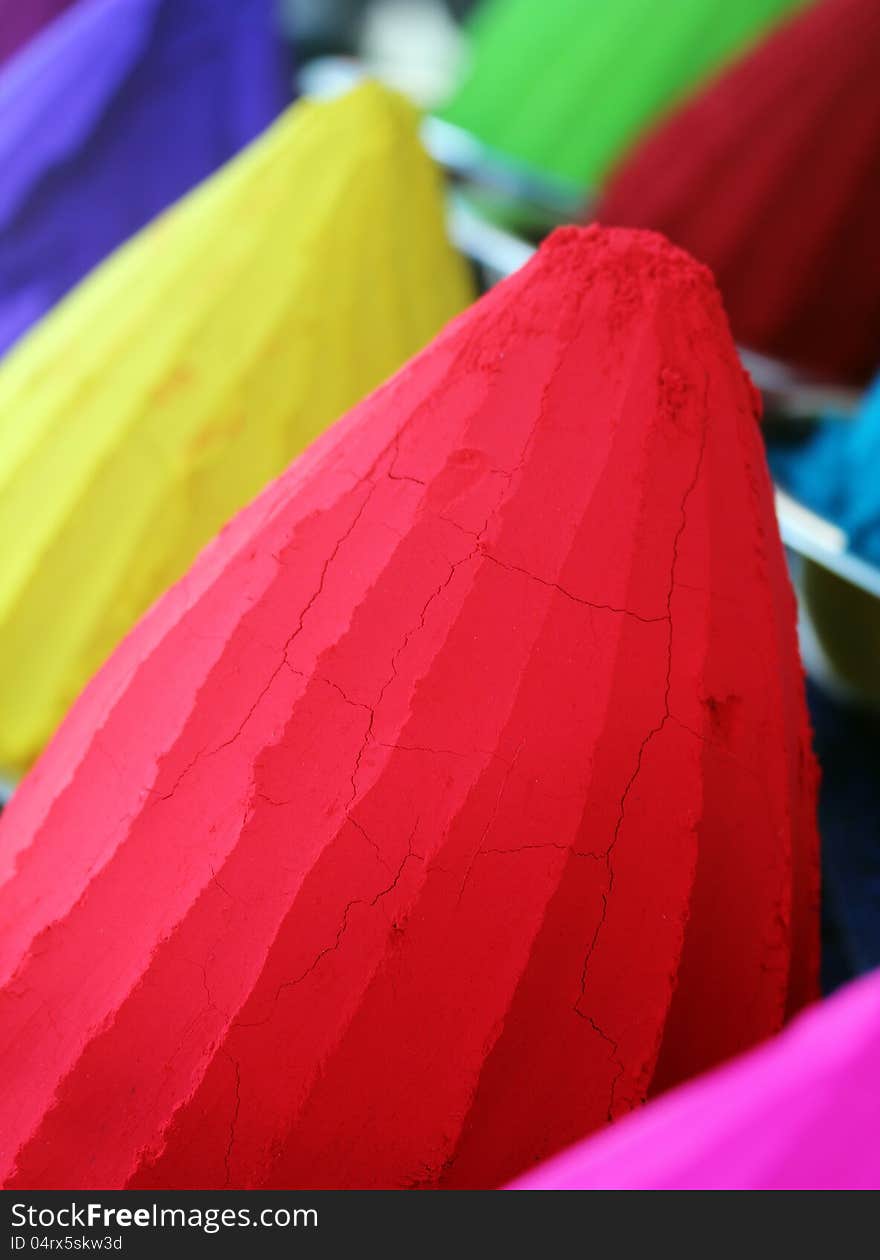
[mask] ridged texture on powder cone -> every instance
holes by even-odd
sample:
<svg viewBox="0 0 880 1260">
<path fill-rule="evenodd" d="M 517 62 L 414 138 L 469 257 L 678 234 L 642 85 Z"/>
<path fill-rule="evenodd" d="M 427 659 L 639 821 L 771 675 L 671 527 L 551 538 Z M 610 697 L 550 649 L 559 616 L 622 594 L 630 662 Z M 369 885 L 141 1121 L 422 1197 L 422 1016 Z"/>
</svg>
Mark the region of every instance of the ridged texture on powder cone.
<svg viewBox="0 0 880 1260">
<path fill-rule="evenodd" d="M 467 272 L 445 236 L 439 176 L 418 142 L 414 112 L 401 99 L 369 83 L 336 102 L 298 104 L 244 154 L 107 261 L 0 366 L 0 677 L 0 765 L 22 767 L 40 750 L 73 699 L 150 602 L 186 569 L 201 545 L 319 432 L 417 351 L 471 297 Z"/>
<path fill-rule="evenodd" d="M 471 64 L 458 91 L 441 112 L 446 119 L 470 131 L 487 144 L 543 172 L 588 187 L 602 180 L 609 168 L 658 115 L 691 92 L 725 61 L 765 34 L 781 17 L 802 6 L 804 0 L 680 0 L 660 5 L 653 0 L 484 0 L 471 23 Z"/>
<path fill-rule="evenodd" d="M 747 345 L 818 373 L 855 381 L 867 380 L 880 360 L 880 100 L 876 79 L 880 50 L 880 6 L 873 0 L 823 0 L 789 23 L 652 135 L 620 169 L 593 215 L 603 223 L 657 228 L 709 264 L 718 280 L 735 336 Z"/>
<path fill-rule="evenodd" d="M 324 436 L 225 531 L 129 637 L 84 695 L 0 823 L 8 880 L 0 889 L 3 1175 L 10 1186 L 454 1187 L 495 1185 L 644 1100 L 660 1046 L 666 1077 L 696 1070 L 773 1032 L 815 983 L 815 840 L 812 766 L 788 585 L 749 383 L 741 371 L 709 273 L 654 235 L 569 228 L 554 235 L 531 263 L 452 324 L 423 354 Z"/>
<path fill-rule="evenodd" d="M 0 73 L 0 355 L 110 252 L 234 155 L 272 121 L 290 99 L 289 69 L 278 31 L 275 0 L 239 0 L 234 4 L 218 4 L 213 0 L 84 0 Z"/>
<path fill-rule="evenodd" d="M 74 2 L 72 0 L 0 0 L 0 65 L 26 45 L 42 28 L 50 23 Z"/>
<path fill-rule="evenodd" d="M 877 1088 L 877 1064 L 880 1057 L 880 972 L 875 972 L 807 1012 L 778 1038 L 732 1064 L 654 1104 L 611 1131 L 570 1150 L 515 1184 L 514 1189 L 618 1189 L 831 1190 L 880 1189 L 880 1092 Z"/>
</svg>

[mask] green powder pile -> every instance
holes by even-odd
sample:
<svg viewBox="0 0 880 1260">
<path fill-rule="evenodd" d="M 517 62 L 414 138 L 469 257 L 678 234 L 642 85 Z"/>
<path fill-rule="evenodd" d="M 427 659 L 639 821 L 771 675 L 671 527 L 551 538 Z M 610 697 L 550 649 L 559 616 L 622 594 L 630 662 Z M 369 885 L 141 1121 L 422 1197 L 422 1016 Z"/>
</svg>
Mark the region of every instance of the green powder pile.
<svg viewBox="0 0 880 1260">
<path fill-rule="evenodd" d="M 721 65 L 754 42 L 790 12 L 804 6 L 805 0 L 610 0 L 483 0 L 470 24 L 471 53 L 469 69 L 454 98 L 440 111 L 443 118 L 469 131 L 487 145 L 540 171 L 583 188 L 597 185 L 624 151 L 657 117 L 686 96 Z"/>
</svg>

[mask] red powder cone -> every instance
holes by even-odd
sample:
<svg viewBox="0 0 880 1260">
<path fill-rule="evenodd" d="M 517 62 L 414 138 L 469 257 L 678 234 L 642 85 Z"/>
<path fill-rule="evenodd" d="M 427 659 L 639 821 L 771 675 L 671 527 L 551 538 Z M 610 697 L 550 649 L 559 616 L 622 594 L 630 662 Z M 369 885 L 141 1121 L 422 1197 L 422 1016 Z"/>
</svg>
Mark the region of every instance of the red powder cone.
<svg viewBox="0 0 880 1260">
<path fill-rule="evenodd" d="M 880 58 L 880 7 L 875 0 L 823 0 L 792 20 L 656 131 L 620 169 L 594 213 L 602 223 L 651 227 L 663 231 L 714 269 L 736 336 L 747 345 L 816 372 L 854 381 L 866 381 L 880 359 L 880 96 L 876 71 Z"/>
<path fill-rule="evenodd" d="M 678 1090 L 542 1166 L 513 1187 L 518 1189 L 767 1190 L 880 1190 L 880 1091 L 877 1087 L 877 1066 L 880 1059 L 880 971 L 873 971 L 807 1011 L 780 1035 L 735 1061 Z"/>
<path fill-rule="evenodd" d="M 80 700 L 2 819 L 0 850 L 18 869 L 0 889 L 3 1176 L 12 1187 L 383 1187 L 495 1185 L 645 1099 L 659 1053 L 663 1084 L 769 1035 L 814 989 L 816 968 L 814 778 L 788 587 L 750 390 L 708 273 L 652 234 L 569 229 L 556 233 L 531 264 L 468 311 L 406 369 L 326 434 L 222 534 L 127 639 Z"/>
</svg>

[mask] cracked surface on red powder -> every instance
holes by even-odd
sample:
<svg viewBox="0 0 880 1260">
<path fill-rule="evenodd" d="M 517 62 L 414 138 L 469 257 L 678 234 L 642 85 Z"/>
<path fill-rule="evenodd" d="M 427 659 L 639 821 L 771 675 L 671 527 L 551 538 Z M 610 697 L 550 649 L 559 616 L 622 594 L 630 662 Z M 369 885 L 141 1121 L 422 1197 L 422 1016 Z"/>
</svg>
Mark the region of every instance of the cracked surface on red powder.
<svg viewBox="0 0 880 1260">
<path fill-rule="evenodd" d="M 0 832 L 0 1028 L 2 1173 L 10 1186 L 481 1186 L 500 1183 L 675 1081 L 768 1035 L 814 988 L 816 867 L 812 764 L 787 584 L 749 383 L 741 373 L 709 274 L 652 234 L 566 229 L 316 444 L 227 529 L 132 634 L 86 692 L 5 815 Z"/>
</svg>

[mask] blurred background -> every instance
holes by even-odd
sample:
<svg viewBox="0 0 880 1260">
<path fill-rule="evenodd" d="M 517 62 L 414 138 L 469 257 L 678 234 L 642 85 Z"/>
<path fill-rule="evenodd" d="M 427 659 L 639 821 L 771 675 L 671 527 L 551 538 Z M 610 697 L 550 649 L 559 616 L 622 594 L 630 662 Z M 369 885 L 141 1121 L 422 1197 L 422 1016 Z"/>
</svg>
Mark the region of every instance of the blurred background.
<svg viewBox="0 0 880 1260">
<path fill-rule="evenodd" d="M 259 135 L 295 96 L 333 97 L 367 75 L 400 90 L 421 112 L 421 140 L 443 171 L 450 233 L 484 289 L 523 263 L 555 224 L 590 220 L 660 229 L 711 267 L 718 280 L 745 363 L 764 398 L 765 433 L 781 529 L 798 595 L 801 641 L 822 780 L 823 894 L 823 980 L 828 990 L 880 963 L 880 389 L 871 383 L 880 366 L 880 6 L 873 0 L 501 0 L 229 0 L 228 5 L 178 0 L 178 7 L 154 0 L 0 0 L 0 355 L 9 352 L 65 294 L 117 247 Z"/>
</svg>

